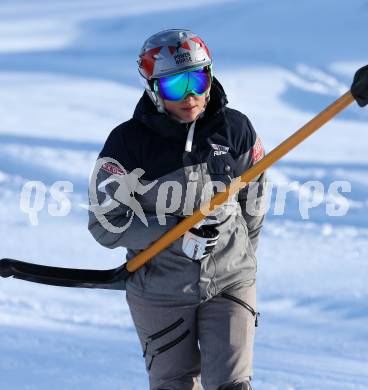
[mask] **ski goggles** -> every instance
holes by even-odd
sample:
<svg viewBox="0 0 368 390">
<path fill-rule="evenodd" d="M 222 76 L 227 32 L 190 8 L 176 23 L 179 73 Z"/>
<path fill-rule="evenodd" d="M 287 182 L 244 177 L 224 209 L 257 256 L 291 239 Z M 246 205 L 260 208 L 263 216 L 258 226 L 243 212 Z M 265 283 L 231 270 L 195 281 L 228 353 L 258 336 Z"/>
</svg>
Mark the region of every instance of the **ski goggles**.
<svg viewBox="0 0 368 390">
<path fill-rule="evenodd" d="M 164 100 L 175 101 L 179 101 L 186 98 L 188 94 L 193 94 L 197 96 L 203 95 L 209 88 L 211 84 L 212 76 L 210 67 L 209 66 L 196 70 L 156 79 L 154 85 L 154 90 L 156 94 L 158 93 Z"/>
</svg>

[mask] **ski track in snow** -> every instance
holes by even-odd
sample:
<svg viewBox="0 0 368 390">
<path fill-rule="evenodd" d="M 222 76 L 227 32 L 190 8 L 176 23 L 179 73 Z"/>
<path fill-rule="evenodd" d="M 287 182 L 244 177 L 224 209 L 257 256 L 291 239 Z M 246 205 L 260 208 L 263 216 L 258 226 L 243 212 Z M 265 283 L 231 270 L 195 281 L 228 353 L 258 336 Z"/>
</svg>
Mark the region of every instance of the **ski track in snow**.
<svg viewBox="0 0 368 390">
<path fill-rule="evenodd" d="M 0 223 L 0 256 L 58 266 L 102 269 L 119 266 L 125 257 L 125 249 L 107 250 L 99 246 L 88 233 L 86 210 L 88 177 L 94 161 L 111 129 L 131 116 L 141 91 L 135 72 L 135 56 L 143 39 L 156 30 L 183 24 L 181 15 L 186 14 L 187 27 L 204 34 L 215 51 L 215 69 L 228 94 L 231 106 L 247 113 L 269 151 L 347 89 L 354 71 L 368 60 L 356 38 L 363 35 L 368 9 L 366 0 L 357 0 L 352 6 L 327 0 L 325 6 L 314 0 L 297 7 L 289 0 L 280 2 L 232 1 L 209 0 L 202 2 L 187 1 L 178 5 L 165 0 L 154 3 L 110 0 L 104 3 L 79 1 L 54 3 L 43 0 L 3 1 L 0 7 Z M 258 307 L 261 317 L 256 339 L 254 389 L 259 390 L 368 389 L 368 290 L 366 282 L 368 271 L 368 162 L 367 111 L 352 106 L 268 171 L 273 186 L 281 187 L 290 182 L 298 182 L 288 194 L 284 215 L 277 216 L 274 191 L 258 254 Z M 0 279 L 0 388 L 5 390 L 32 389 L 108 389 L 139 390 L 148 388 L 140 347 L 123 292 L 58 288 L 5 279 Z M 22 186 L 29 180 L 43 181 L 48 191 L 57 180 L 71 181 L 71 213 L 64 217 L 51 217 L 46 208 L 55 201 L 46 193 L 44 209 L 38 214 L 38 226 L 32 226 L 27 215 L 19 209 Z M 309 195 L 301 185 L 310 180 L 320 180 L 326 192 L 332 181 L 342 180 L 351 182 L 348 213 L 342 217 L 328 217 L 325 210 L 332 197 L 325 195 L 322 204 L 310 211 L 310 220 L 302 220 L 299 208 L 299 194 Z M 313 38 L 321 38 L 319 56 L 308 37 L 310 26 L 303 25 L 312 15 L 315 23 Z M 329 28 L 339 46 L 328 41 L 324 25 L 328 14 Z M 234 57 L 242 36 L 244 53 Z M 225 29 L 217 29 L 223 20 L 232 20 Z M 170 26 L 160 24 L 160 17 L 170 21 Z M 342 15 L 347 30 L 341 30 Z M 286 22 L 288 11 L 294 18 Z M 341 46 L 345 52 L 338 56 Z"/>
</svg>

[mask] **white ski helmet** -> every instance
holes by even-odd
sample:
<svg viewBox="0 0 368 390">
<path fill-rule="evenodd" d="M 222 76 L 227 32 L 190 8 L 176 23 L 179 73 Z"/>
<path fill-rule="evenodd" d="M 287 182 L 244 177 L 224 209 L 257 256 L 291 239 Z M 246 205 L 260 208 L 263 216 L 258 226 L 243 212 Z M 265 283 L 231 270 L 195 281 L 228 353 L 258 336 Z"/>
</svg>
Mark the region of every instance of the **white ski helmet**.
<svg viewBox="0 0 368 390">
<path fill-rule="evenodd" d="M 153 83 L 155 79 L 187 71 L 198 69 L 212 65 L 212 58 L 208 49 L 203 40 L 194 33 L 189 30 L 181 29 L 169 29 L 157 33 L 148 38 L 143 45 L 138 58 L 138 70 L 143 80 L 146 91 L 157 108 L 159 112 L 165 112 L 163 101 L 153 90 Z"/>
</svg>

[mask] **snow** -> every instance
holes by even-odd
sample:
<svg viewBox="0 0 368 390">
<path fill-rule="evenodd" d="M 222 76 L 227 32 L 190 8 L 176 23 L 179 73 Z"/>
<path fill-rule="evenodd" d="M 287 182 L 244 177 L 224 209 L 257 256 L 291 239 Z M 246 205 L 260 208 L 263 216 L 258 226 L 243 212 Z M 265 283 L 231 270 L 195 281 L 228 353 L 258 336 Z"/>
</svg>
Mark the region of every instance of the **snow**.
<svg viewBox="0 0 368 390">
<path fill-rule="evenodd" d="M 227 92 L 230 105 L 249 115 L 268 152 L 346 91 L 357 68 L 368 63 L 366 48 L 368 5 L 367 0 L 295 2 L 291 0 L 237 1 L 212 0 L 175 3 L 167 0 L 152 2 L 123 0 L 89 1 L 3 0 L 0 7 L 0 256 L 49 265 L 105 269 L 121 265 L 125 255 L 125 249 L 108 250 L 98 245 L 88 233 L 86 216 L 87 184 L 93 162 L 112 128 L 130 118 L 142 90 L 136 71 L 136 57 L 142 43 L 150 34 L 165 28 L 187 27 L 201 34 L 209 44 L 215 60 L 214 70 Z M 256 338 L 254 388 L 258 390 L 331 389 L 368 389 L 368 290 L 366 279 L 368 272 L 368 162 L 367 111 L 354 104 L 321 129 L 269 170 L 272 188 L 270 209 L 258 252 L 258 306 L 261 316 Z M 11 279 L 0 279 L 0 389 L 146 389 L 147 381 L 140 347 L 123 293 L 114 291 L 71 289 L 37 285 Z M 37 225 L 32 225 L 28 215 L 20 208 L 22 188 L 30 180 L 44 182 L 45 194 Z M 72 211 L 62 218 L 49 215 L 48 206 L 56 203 L 49 190 L 57 180 L 73 183 L 73 192 L 68 194 Z M 320 205 L 308 210 L 309 220 L 302 219 L 300 197 L 311 198 L 317 194 L 305 183 L 317 180 L 323 185 L 319 189 Z M 327 215 L 328 205 L 342 205 L 340 194 L 348 199 L 349 210 L 342 216 Z M 329 191 L 336 180 L 350 183 L 351 192 L 335 194 Z M 279 204 L 277 195 L 287 189 L 285 205 Z"/>
</svg>

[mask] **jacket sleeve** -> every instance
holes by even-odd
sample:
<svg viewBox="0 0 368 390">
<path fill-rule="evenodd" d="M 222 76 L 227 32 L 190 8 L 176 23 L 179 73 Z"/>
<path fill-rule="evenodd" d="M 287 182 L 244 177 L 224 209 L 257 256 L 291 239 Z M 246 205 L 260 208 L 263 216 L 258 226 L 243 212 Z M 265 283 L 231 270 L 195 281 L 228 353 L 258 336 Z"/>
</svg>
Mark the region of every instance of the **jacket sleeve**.
<svg viewBox="0 0 368 390">
<path fill-rule="evenodd" d="M 97 161 L 90 181 L 89 192 L 89 218 L 88 229 L 97 242 L 104 246 L 109 248 L 124 247 L 135 250 L 143 250 L 177 224 L 177 217 L 173 215 L 166 215 L 159 218 L 154 213 L 150 213 L 143 209 L 140 202 L 141 196 L 147 189 L 141 183 L 139 179 L 142 169 L 132 169 L 129 173 L 117 158 L 123 155 L 126 160 L 128 154 L 124 152 L 124 148 L 120 142 L 118 155 L 108 146 L 113 142 L 115 146 L 119 140 L 110 136 L 106 142 L 105 146 Z M 132 167 L 132 161 L 127 161 L 127 165 Z"/>
<path fill-rule="evenodd" d="M 247 224 L 249 237 L 254 250 L 256 251 L 258 244 L 260 232 L 262 228 L 265 217 L 267 200 L 266 199 L 267 182 L 265 173 L 262 173 L 238 193 L 238 201 L 242 210 L 242 214 Z M 264 149 L 260 139 L 256 134 L 251 124 L 248 119 L 248 126 L 251 130 L 253 135 L 251 138 L 251 148 L 240 156 L 237 162 L 236 175 L 239 176 L 264 157 Z"/>
</svg>

